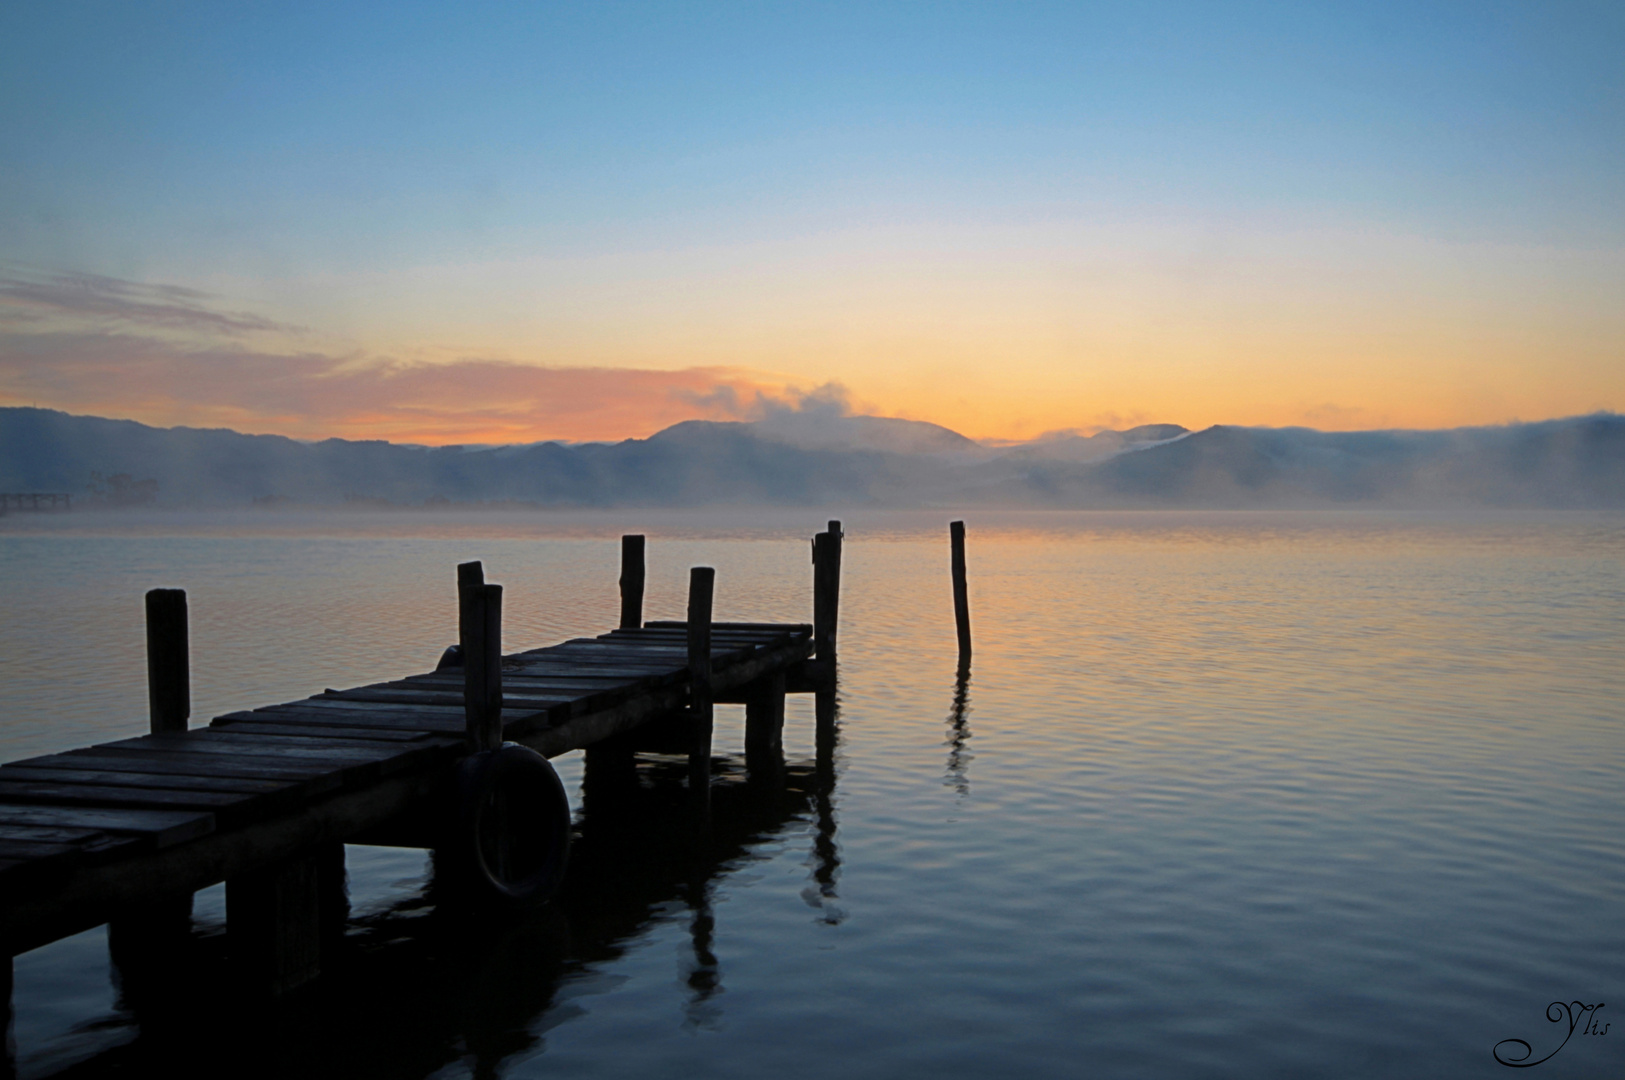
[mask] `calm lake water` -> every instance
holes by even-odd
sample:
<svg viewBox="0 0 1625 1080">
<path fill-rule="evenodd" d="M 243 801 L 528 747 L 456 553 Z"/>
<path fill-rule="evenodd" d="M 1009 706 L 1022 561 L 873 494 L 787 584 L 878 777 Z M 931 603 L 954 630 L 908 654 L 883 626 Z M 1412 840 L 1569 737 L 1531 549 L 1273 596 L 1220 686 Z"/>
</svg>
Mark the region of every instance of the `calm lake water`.
<svg viewBox="0 0 1625 1080">
<path fill-rule="evenodd" d="M 722 768 L 715 834 L 703 844 L 671 828 L 682 768 L 647 758 L 640 805 L 585 809 L 570 879 L 559 903 L 517 924 L 471 926 L 438 914 L 423 852 L 350 847 L 351 919 L 343 952 L 317 990 L 275 1011 L 239 1009 L 222 990 L 223 891 L 198 895 L 194 994 L 163 1007 L 119 994 L 99 929 L 16 958 L 16 1068 L 23 1077 L 178 1072 L 366 1077 L 1112 1077 L 1501 1076 L 1492 1045 L 1522 1037 L 1543 1057 L 1568 1031 L 1544 1015 L 1552 1000 L 1600 1003 L 1598 1029 L 1625 1013 L 1625 518 L 1146 513 L 969 516 L 975 666 L 967 685 L 956 684 L 945 514 L 857 516 L 846 521 L 839 745 L 830 768 L 815 762 L 811 698 L 792 698 L 785 728 L 789 776 L 781 790 L 743 785 L 737 758 Z M 717 566 L 717 618 L 809 621 L 813 513 L 484 517 L 7 518 L 0 526 L 0 757 L 10 759 L 141 732 L 145 723 L 142 593 L 159 585 L 190 591 L 194 719 L 427 669 L 455 635 L 454 566 L 477 557 L 506 589 L 505 644 L 514 650 L 608 629 L 616 618 L 619 533 L 649 533 L 649 618 L 681 617 L 688 565 Z M 1625 1022 L 1600 1037 L 1578 1030 L 1538 1076 L 1625 1075 Z M 717 752 L 742 750 L 742 708 L 720 708 Z M 580 806 L 581 760 L 556 762 Z"/>
</svg>

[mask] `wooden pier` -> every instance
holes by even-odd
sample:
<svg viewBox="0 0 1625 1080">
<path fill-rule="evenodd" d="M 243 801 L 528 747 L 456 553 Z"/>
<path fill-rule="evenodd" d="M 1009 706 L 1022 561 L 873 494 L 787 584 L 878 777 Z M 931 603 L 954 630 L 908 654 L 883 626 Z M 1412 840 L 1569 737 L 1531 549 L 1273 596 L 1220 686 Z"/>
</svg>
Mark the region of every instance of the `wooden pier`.
<svg viewBox="0 0 1625 1080">
<path fill-rule="evenodd" d="M 587 748 L 590 767 L 609 772 L 647 746 L 686 751 L 694 827 L 704 829 L 709 806 L 713 702 L 745 703 L 748 767 L 768 774 L 783 767 L 781 739 L 785 693 L 815 692 L 820 729 L 832 717 L 841 527 L 835 522 L 814 541 L 814 624 L 713 623 L 710 619 L 712 570 L 695 567 L 685 621 L 642 622 L 643 537 L 627 537 L 623 546 L 621 627 L 598 636 L 507 654 L 500 647 L 501 587 L 485 583 L 478 563 L 459 567 L 459 642 L 434 671 L 215 718 L 208 726 L 189 729 L 184 594 L 160 589 L 148 595 L 150 734 L 0 765 L 0 986 L 9 1002 L 11 956 L 106 922 L 116 961 L 133 967 L 162 964 L 165 942 L 188 931 L 192 893 L 225 881 L 228 938 L 246 989 L 275 996 L 317 977 L 324 945 L 343 918 L 343 844 L 428 846 L 467 874 L 469 899 L 484 905 L 545 899 L 563 873 L 571 816 L 545 758 Z"/>
<path fill-rule="evenodd" d="M 12 511 L 33 511 L 37 512 L 66 511 L 71 509 L 72 498 L 70 493 L 10 493 L 0 492 L 0 516 Z"/>
</svg>

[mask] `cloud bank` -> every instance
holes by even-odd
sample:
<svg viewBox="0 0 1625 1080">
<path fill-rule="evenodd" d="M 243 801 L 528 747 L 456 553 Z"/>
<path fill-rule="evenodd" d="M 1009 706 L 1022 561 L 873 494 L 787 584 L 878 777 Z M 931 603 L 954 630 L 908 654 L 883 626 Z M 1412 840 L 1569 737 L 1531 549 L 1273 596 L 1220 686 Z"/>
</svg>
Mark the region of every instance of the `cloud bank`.
<svg viewBox="0 0 1625 1080">
<path fill-rule="evenodd" d="M 307 438 L 385 439 L 433 445 L 608 440 L 651 433 L 686 419 L 750 419 L 809 406 L 820 409 L 844 400 L 838 387 L 802 391 L 774 375 L 721 365 L 665 370 L 518 363 L 504 358 L 465 357 L 447 362 L 428 362 L 309 346 L 300 328 L 252 313 L 219 310 L 214 298 L 196 290 L 81 274 L 35 275 L 16 272 L 0 276 L 0 405 L 37 405 L 137 419 L 152 424 L 218 427 Z"/>
</svg>

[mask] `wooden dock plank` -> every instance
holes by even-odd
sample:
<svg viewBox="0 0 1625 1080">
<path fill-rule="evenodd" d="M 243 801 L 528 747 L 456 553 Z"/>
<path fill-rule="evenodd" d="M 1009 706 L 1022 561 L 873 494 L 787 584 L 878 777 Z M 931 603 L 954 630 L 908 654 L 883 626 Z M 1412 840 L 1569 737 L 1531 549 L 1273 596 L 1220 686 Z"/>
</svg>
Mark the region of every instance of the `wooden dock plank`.
<svg viewBox="0 0 1625 1080">
<path fill-rule="evenodd" d="M 117 786 L 98 783 L 85 784 L 11 779 L 0 777 L 0 803 L 30 803 L 41 802 L 113 807 L 149 807 L 155 809 L 189 809 L 216 810 L 258 797 L 248 793 L 228 793 L 191 790 Z"/>
<path fill-rule="evenodd" d="M 100 752 L 160 752 L 170 755 L 221 757 L 229 759 L 280 761 L 316 765 L 327 764 L 336 768 L 351 765 L 378 763 L 390 757 L 395 748 L 391 745 L 384 748 L 354 748 L 348 745 L 315 748 L 290 741 L 288 746 L 276 746 L 274 739 L 268 738 L 266 743 L 250 743 L 248 739 L 261 737 L 240 736 L 238 741 L 224 743 L 200 738 L 197 734 L 217 732 L 222 729 L 201 729 L 200 733 L 187 735 L 184 742 L 157 741 L 158 737 L 146 736 L 114 743 L 100 744 L 92 748 Z"/>
<path fill-rule="evenodd" d="M 233 778 L 213 776 L 190 776 L 144 772 L 65 768 L 61 769 L 7 765 L 0 767 L 0 782 L 27 780 L 57 783 L 104 784 L 120 786 L 162 788 L 168 790 L 190 790 L 245 794 L 266 793 L 300 786 L 299 781 Z"/>
<path fill-rule="evenodd" d="M 447 736 L 461 735 L 464 729 L 463 724 L 450 718 L 414 716 L 379 715 L 353 710 L 343 714 L 330 709 L 306 709 L 295 706 L 277 706 L 269 709 L 225 714 L 211 721 L 211 727 L 224 726 L 240 721 L 256 724 L 296 726 L 309 725 L 333 725 L 359 731 L 395 732 L 410 735 L 425 734 Z"/>
<path fill-rule="evenodd" d="M 72 828 L 0 823 L 0 840 L 39 843 L 55 843 L 72 844 L 78 846 L 90 841 L 109 836 L 104 830 L 87 828 Z"/>
<path fill-rule="evenodd" d="M 91 808 L 27 805 L 0 803 L 0 823 L 89 828 L 145 836 L 161 848 L 213 832 L 216 818 L 209 812 L 126 809 L 103 810 Z"/>
<path fill-rule="evenodd" d="M 161 751 L 114 751 L 104 754 L 97 753 L 93 747 L 15 763 L 35 769 L 92 769 L 120 772 L 167 774 L 183 777 L 236 778 L 254 780 L 287 780 L 308 783 L 313 793 L 340 787 L 340 779 L 326 762 L 302 764 L 283 761 L 268 762 L 260 759 L 246 761 L 213 755 L 193 755 L 173 754 Z"/>
<path fill-rule="evenodd" d="M 392 689 L 385 687 L 365 687 L 351 690 L 331 691 L 323 695 L 322 700 L 350 701 L 389 704 L 442 706 L 463 709 L 463 692 L 437 691 L 433 689 L 413 688 Z M 511 692 L 504 686 L 503 700 L 506 712 L 509 702 L 545 709 L 557 705 L 568 705 L 579 697 L 586 696 L 586 692 L 545 696 Z"/>
<path fill-rule="evenodd" d="M 379 728 L 355 727 L 323 724 L 318 721 L 308 721 L 302 724 L 289 722 L 281 723 L 249 719 L 235 719 L 220 723 L 211 724 L 211 728 L 237 733 L 305 736 L 304 737 L 394 744 L 419 740 L 432 736 L 432 732 Z"/>
<path fill-rule="evenodd" d="M 601 690 L 610 688 L 635 690 L 654 678 L 630 678 L 619 676 L 576 675 L 541 678 L 518 675 L 505 671 L 503 677 L 504 696 L 514 693 L 532 697 L 547 696 L 548 691 L 564 691 L 558 697 L 569 698 L 576 692 Z M 462 694 L 462 678 L 441 673 L 431 673 L 393 682 L 383 683 L 360 689 L 381 689 L 412 690 L 422 688 L 435 688 Z"/>
<path fill-rule="evenodd" d="M 426 720 L 437 719 L 455 722 L 455 731 L 462 732 L 464 723 L 464 710 L 460 703 L 455 706 L 356 701 L 339 698 L 315 697 L 288 704 L 287 708 L 326 710 L 354 714 L 345 716 L 343 723 L 355 723 L 364 715 L 370 717 L 420 717 Z M 550 706 L 546 709 L 532 708 L 513 709 L 505 707 L 502 711 L 504 722 L 533 718 L 562 706 Z"/>
<path fill-rule="evenodd" d="M 42 860 L 66 857 L 77 858 L 82 857 L 82 853 L 76 845 L 60 843 L 43 843 L 0 839 L 0 859 L 19 860 Z"/>
</svg>

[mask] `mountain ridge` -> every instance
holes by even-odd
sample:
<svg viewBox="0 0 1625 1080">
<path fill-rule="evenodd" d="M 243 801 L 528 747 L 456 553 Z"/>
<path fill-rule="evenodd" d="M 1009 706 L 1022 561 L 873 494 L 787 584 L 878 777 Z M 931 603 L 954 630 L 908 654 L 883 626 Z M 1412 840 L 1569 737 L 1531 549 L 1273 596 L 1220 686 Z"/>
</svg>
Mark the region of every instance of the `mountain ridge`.
<svg viewBox="0 0 1625 1080">
<path fill-rule="evenodd" d="M 222 428 L 159 428 L 131 421 L 20 407 L 0 409 L 0 491 L 66 491 L 104 506 L 139 501 L 159 506 L 386 505 L 500 504 L 567 507 L 745 505 L 801 505 L 1077 507 L 1458 506 L 1625 507 L 1625 417 L 1607 413 L 1528 423 L 1449 429 L 1346 432 L 1216 425 L 1194 433 L 1178 425 L 1144 425 L 1121 432 L 1059 435 L 1001 448 L 986 447 L 937 424 L 880 417 L 806 416 L 749 421 L 683 421 L 643 439 L 569 445 L 554 442 L 475 448 L 332 439 L 309 443 L 275 435 L 249 435 Z"/>
</svg>

